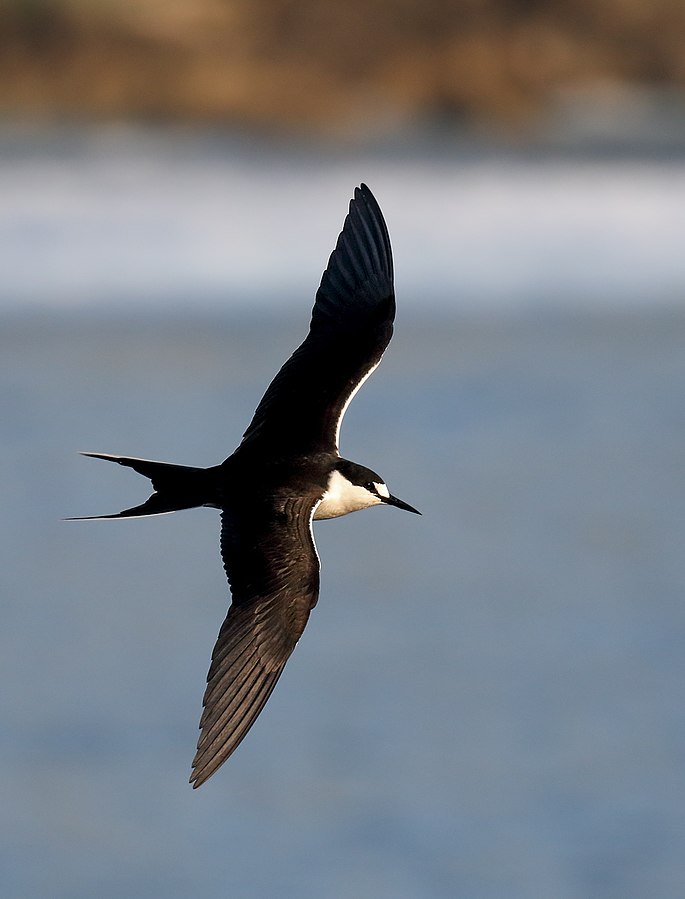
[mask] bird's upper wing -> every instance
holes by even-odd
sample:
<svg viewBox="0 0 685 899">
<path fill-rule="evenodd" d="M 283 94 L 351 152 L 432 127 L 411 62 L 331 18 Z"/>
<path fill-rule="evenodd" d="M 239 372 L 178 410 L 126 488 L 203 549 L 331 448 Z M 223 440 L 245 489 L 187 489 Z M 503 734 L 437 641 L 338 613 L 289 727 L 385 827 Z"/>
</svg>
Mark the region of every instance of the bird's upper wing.
<svg viewBox="0 0 685 899">
<path fill-rule="evenodd" d="M 201 732 L 190 781 L 197 788 L 228 758 L 242 740 L 264 706 L 301 634 L 318 597 L 319 581 L 319 563 L 312 535 L 311 522 L 317 499 L 311 496 L 267 500 L 238 510 L 224 509 L 222 513 L 221 551 L 233 598 L 212 655 L 200 724 Z"/>
<path fill-rule="evenodd" d="M 355 192 L 344 225 L 317 292 L 308 336 L 278 372 L 258 406 L 241 445 L 262 446 L 293 452 L 307 452 L 320 449 L 336 451 L 341 419 L 350 400 L 363 381 L 378 364 L 392 336 L 395 307 L 392 254 L 388 232 L 379 206 L 370 190 L 363 184 Z"/>
</svg>

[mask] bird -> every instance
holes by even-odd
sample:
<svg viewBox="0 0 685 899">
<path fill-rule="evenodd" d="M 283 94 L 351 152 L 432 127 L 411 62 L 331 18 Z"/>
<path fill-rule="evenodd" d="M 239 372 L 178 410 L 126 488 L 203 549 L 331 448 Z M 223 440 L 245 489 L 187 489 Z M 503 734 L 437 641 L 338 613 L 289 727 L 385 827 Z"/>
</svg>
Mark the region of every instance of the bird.
<svg viewBox="0 0 685 899">
<path fill-rule="evenodd" d="M 344 224 L 317 289 L 308 335 L 276 374 L 259 403 L 237 449 L 219 465 L 203 468 L 95 452 L 82 454 L 128 467 L 151 480 L 153 494 L 142 504 L 111 515 L 87 516 L 88 520 L 141 517 L 203 506 L 221 511 L 220 551 L 232 598 L 212 654 L 199 727 L 200 733 L 190 779 L 193 789 L 200 786 L 232 755 L 262 711 L 304 630 L 319 595 L 320 565 L 311 523 L 383 504 L 421 515 L 414 507 L 392 495 L 381 476 L 369 468 L 341 457 L 339 450 L 340 423 L 352 399 L 380 362 L 392 335 L 396 308 L 392 251 L 385 219 L 371 190 L 363 182 L 354 192 Z"/>
</svg>

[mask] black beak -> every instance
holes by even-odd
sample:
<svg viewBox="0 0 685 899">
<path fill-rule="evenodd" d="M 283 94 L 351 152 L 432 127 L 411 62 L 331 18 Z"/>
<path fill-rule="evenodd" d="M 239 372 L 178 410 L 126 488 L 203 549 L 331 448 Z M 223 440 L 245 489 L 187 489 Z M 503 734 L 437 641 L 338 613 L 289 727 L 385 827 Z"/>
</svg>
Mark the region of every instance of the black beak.
<svg viewBox="0 0 685 899">
<path fill-rule="evenodd" d="M 404 510 L 417 514 L 421 515 L 422 514 L 415 508 L 403 501 L 391 495 L 387 498 L 383 499 L 384 504 L 390 505 L 398 508 Z"/>
</svg>

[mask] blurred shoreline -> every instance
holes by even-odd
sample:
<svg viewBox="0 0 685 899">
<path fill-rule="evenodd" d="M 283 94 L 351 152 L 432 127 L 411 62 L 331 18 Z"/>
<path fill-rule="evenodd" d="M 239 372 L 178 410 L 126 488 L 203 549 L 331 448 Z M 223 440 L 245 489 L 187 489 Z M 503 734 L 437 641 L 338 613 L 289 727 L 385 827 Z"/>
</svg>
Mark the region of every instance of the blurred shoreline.
<svg viewBox="0 0 685 899">
<path fill-rule="evenodd" d="M 99 3 L 59 0 L 43 3 L 9 0 L 0 8 L 0 109 L 5 116 L 20 116 L 47 121 L 125 118 L 137 121 L 228 123 L 273 133 L 323 135 L 341 141 L 440 124 L 489 123 L 515 131 L 535 127 L 541 113 L 557 109 L 567 92 L 619 93 L 624 89 L 683 95 L 685 83 L 682 49 L 685 38 L 685 7 L 665 0 L 595 4 L 582 0 L 553 0 L 544 4 L 478 0 L 467 3 L 381 0 L 340 4 L 203 0 L 196 2 L 149 0 L 136 5 L 120 0 Z"/>
</svg>

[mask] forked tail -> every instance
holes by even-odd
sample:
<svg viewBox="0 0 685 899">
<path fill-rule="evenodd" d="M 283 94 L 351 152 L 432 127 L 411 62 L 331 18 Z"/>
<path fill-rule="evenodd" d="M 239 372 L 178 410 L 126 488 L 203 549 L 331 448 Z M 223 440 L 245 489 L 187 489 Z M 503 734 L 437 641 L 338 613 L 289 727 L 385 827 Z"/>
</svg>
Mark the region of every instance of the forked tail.
<svg viewBox="0 0 685 899">
<path fill-rule="evenodd" d="M 82 455 L 114 462 L 132 469 L 151 480 L 154 492 L 143 504 L 113 514 L 94 516 L 85 516 L 70 520 L 126 518 L 161 514 L 204 505 L 217 505 L 217 497 L 215 469 L 206 469 L 108 454 L 84 452 Z"/>
</svg>

